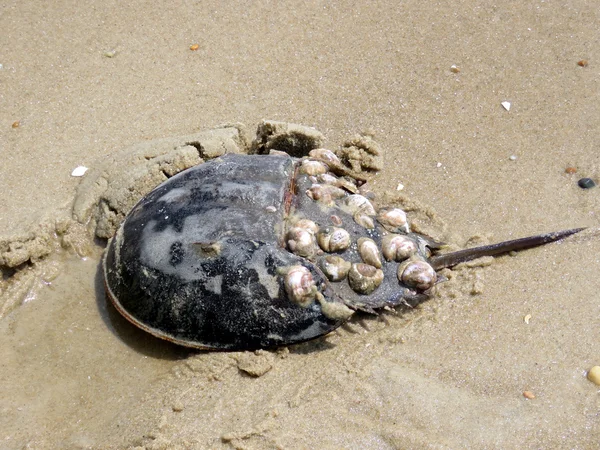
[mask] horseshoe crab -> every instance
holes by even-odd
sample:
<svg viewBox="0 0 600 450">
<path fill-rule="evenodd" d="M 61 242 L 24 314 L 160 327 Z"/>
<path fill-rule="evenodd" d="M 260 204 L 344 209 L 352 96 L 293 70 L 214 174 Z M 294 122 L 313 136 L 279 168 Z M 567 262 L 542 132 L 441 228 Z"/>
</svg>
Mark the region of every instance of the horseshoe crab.
<svg viewBox="0 0 600 450">
<path fill-rule="evenodd" d="M 140 200 L 128 215 L 109 244 L 103 260 L 104 277 L 107 295 L 120 313 L 135 325 L 158 337 L 189 347 L 230 350 L 253 349 L 298 343 L 329 333 L 350 318 L 354 311 L 374 312 L 381 308 L 422 302 L 439 279 L 438 270 L 474 258 L 522 249 L 554 241 L 580 231 L 576 229 L 439 255 L 440 244 L 425 236 L 411 232 L 404 211 L 396 208 L 376 209 L 360 188 L 363 180 L 346 169 L 331 151 L 316 148 L 300 160 L 287 154 L 255 155 L 227 154 L 173 176 Z"/>
</svg>

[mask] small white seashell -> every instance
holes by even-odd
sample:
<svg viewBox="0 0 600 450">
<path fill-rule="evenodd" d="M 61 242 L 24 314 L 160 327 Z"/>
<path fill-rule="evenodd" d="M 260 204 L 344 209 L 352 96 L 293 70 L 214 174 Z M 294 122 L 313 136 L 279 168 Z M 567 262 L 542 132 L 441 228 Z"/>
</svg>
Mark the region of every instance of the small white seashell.
<svg viewBox="0 0 600 450">
<path fill-rule="evenodd" d="M 84 175 L 87 172 L 88 168 L 84 166 L 78 166 L 72 171 L 71 176 L 76 177 L 80 177 Z"/>
</svg>

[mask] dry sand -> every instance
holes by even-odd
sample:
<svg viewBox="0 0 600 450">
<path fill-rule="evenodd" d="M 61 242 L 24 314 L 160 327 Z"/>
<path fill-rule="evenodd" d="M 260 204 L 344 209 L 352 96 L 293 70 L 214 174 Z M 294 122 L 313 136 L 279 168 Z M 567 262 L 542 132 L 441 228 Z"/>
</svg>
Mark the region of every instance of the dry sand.
<svg viewBox="0 0 600 450">
<path fill-rule="evenodd" d="M 600 391 L 585 377 L 587 369 L 600 363 L 600 278 L 599 188 L 584 191 L 576 185 L 582 175 L 600 181 L 599 12 L 596 1 L 571 1 L 567 7 L 550 2 L 504 1 L 500 7 L 470 0 L 443 3 L 409 2 L 191 2 L 165 5 L 154 2 L 6 2 L 0 6 L 0 184 L 0 239 L 31 245 L 22 252 L 44 261 L 18 273 L 3 271 L 0 331 L 0 448 L 367 448 L 596 448 L 600 437 Z M 55 218 L 67 215 L 79 180 L 69 175 L 77 165 L 91 166 L 133 144 L 158 138 L 196 133 L 223 123 L 255 124 L 264 118 L 303 123 L 322 130 L 333 147 L 357 131 L 372 129 L 386 152 L 385 169 L 369 181 L 376 192 L 393 191 L 400 182 L 406 195 L 433 208 L 447 225 L 446 237 L 459 246 L 476 233 L 495 241 L 585 225 L 592 229 L 565 241 L 495 261 L 491 266 L 458 270 L 437 296 L 417 310 L 378 318 L 357 318 L 328 338 L 278 351 L 251 353 L 194 353 L 158 341 L 130 327 L 105 303 L 98 264 L 102 248 L 80 239 L 82 228 L 58 229 L 67 252 L 54 245 Z M 566 167 L 577 167 L 575 175 L 564 174 Z M 5 305 L 25 297 L 24 304 Z M 511 101 L 510 112 L 500 105 Z"/>
</svg>

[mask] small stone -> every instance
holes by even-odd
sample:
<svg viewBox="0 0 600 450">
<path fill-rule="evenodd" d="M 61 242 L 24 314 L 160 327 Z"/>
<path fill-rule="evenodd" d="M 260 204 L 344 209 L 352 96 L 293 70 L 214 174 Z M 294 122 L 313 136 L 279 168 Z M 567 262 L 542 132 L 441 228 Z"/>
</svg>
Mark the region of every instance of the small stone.
<svg viewBox="0 0 600 450">
<path fill-rule="evenodd" d="M 535 399 L 535 394 L 533 392 L 529 391 L 525 391 L 524 390 L 523 395 L 526 399 L 531 399 L 529 400 Z"/>
<path fill-rule="evenodd" d="M 175 401 L 172 406 L 172 410 L 175 412 L 179 412 L 183 411 L 184 407 L 182 403 L 179 401 Z"/>
<path fill-rule="evenodd" d="M 571 175 L 575 174 L 577 172 L 577 168 L 573 167 L 568 167 L 565 169 L 565 173 Z"/>
<path fill-rule="evenodd" d="M 517 160 L 517 156 L 516 155 L 512 155 L 508 158 L 512 161 L 516 161 Z"/>
<path fill-rule="evenodd" d="M 580 60 L 579 60 L 577 64 L 581 67 L 587 67 L 588 65 L 588 60 L 584 59 Z"/>
<path fill-rule="evenodd" d="M 596 183 L 590 178 L 581 178 L 578 182 L 578 186 L 582 188 L 583 189 L 590 189 L 596 186 Z"/>
<path fill-rule="evenodd" d="M 588 371 L 587 375 L 587 379 L 595 384 L 600 386 L 600 366 L 594 366 Z"/>
<path fill-rule="evenodd" d="M 197 51 L 199 48 L 199 44 L 193 44 L 191 45 L 190 46 L 190 50 L 195 51 Z"/>
<path fill-rule="evenodd" d="M 450 67 L 450 71 L 453 73 L 458 73 L 460 72 L 460 68 L 454 64 Z"/>
<path fill-rule="evenodd" d="M 103 55 L 108 58 L 112 58 L 116 56 L 116 52 L 117 53 L 115 49 L 105 51 Z"/>
<path fill-rule="evenodd" d="M 504 108 L 506 111 L 510 111 L 511 105 L 511 103 L 507 101 L 503 101 L 505 102 L 501 102 L 501 104 Z"/>
<path fill-rule="evenodd" d="M 11 126 L 12 126 L 13 129 L 18 128 L 20 125 L 20 121 L 17 121 L 13 122 Z"/>
<path fill-rule="evenodd" d="M 402 183 L 398 183 L 397 187 L 396 188 L 397 191 L 400 191 L 404 189 L 404 185 Z"/>
<path fill-rule="evenodd" d="M 437 162 L 436 167 L 438 168 L 442 167 L 442 163 L 441 162 Z"/>
</svg>

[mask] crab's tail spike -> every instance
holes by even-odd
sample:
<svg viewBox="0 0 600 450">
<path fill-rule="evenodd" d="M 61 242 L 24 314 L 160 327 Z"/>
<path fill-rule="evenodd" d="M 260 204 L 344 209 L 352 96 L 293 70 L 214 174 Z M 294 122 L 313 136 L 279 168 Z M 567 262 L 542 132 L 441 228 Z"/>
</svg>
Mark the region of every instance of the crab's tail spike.
<svg viewBox="0 0 600 450">
<path fill-rule="evenodd" d="M 468 261 L 485 256 L 494 256 L 514 251 L 518 251 L 550 243 L 561 239 L 584 230 L 585 227 L 567 230 L 528 237 L 514 240 L 506 241 L 495 244 L 466 249 L 446 254 L 432 256 L 429 261 L 432 267 L 436 270 L 454 266 L 460 263 Z"/>
</svg>

